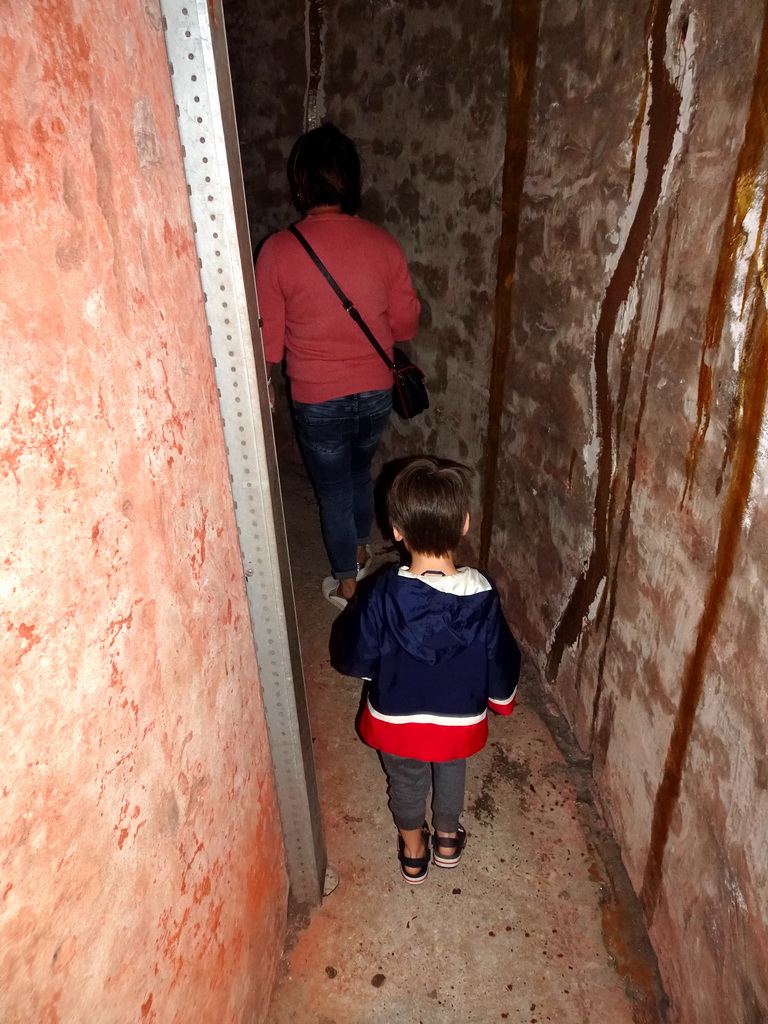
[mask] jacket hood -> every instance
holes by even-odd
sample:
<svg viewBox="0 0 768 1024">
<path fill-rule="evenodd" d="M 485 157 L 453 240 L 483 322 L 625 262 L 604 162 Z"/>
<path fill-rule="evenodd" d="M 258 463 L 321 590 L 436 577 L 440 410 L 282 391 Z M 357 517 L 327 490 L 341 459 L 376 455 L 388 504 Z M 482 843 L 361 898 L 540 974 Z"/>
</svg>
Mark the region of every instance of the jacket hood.
<svg viewBox="0 0 768 1024">
<path fill-rule="evenodd" d="M 390 634 L 410 656 L 428 665 L 435 665 L 454 657 L 473 643 L 488 619 L 489 610 L 496 598 L 493 590 L 462 596 L 437 590 L 421 580 L 398 576 L 397 571 L 387 574 L 382 594 L 382 616 Z"/>
</svg>

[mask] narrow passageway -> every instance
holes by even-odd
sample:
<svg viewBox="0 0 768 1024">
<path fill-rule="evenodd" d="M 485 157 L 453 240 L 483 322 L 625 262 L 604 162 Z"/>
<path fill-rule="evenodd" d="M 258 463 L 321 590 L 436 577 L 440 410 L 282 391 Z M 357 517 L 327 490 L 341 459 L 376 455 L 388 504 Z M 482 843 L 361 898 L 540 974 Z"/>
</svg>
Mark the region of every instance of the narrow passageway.
<svg viewBox="0 0 768 1024">
<path fill-rule="evenodd" d="M 564 761 L 539 711 L 535 680 L 526 670 L 519 703 L 511 719 L 493 719 L 488 747 L 470 762 L 465 824 L 470 836 L 463 862 L 451 871 L 432 867 L 425 885 L 410 888 L 401 880 L 395 854 L 395 829 L 386 805 L 385 780 L 376 754 L 357 738 L 354 725 L 360 697 L 360 684 L 337 674 L 328 663 L 328 636 L 336 611 L 320 596 L 320 580 L 327 571 L 312 492 L 300 467 L 284 464 L 282 478 L 313 737 L 329 861 L 340 872 L 340 885 L 311 916 L 295 918 L 271 1008 L 270 1024 L 445 1024 L 451 1022 L 535 1024 L 550 1021 L 560 1024 L 654 1024 L 661 1020 L 653 963 L 644 940 L 638 911 L 617 892 L 621 876 L 616 850 L 601 832 L 586 795 L 586 771 Z M 396 557 L 380 539 L 374 549 L 377 563 Z"/>
<path fill-rule="evenodd" d="M 374 1024 L 515 1021 L 527 1024 L 766 1024 L 768 1017 L 768 630 L 763 628 L 768 592 L 768 0 L 702 0 L 194 0 L 61 0 L 4 6 L 0 82 L 4 103 L 1 302 L 5 387 L 0 395 L 0 704 L 0 850 L 0 1021 L 114 1024 Z M 420 889 L 403 884 L 378 756 L 355 736 L 360 685 L 332 671 L 326 650 L 335 612 L 319 593 L 327 567 L 313 497 L 295 458 L 281 466 L 326 839 L 341 884 L 311 915 L 295 904 L 284 947 L 289 899 L 314 901 L 323 863 L 303 701 L 294 699 L 296 641 L 272 453 L 291 449 L 290 413 L 278 364 L 274 417 L 249 246 L 296 220 L 285 168 L 293 143 L 307 128 L 330 122 L 353 138 L 366 164 L 363 217 L 400 242 L 423 310 L 409 353 L 427 375 L 431 407 L 413 423 L 391 422 L 378 458 L 429 452 L 473 466 L 480 478 L 471 557 L 495 576 L 510 624 L 530 657 L 514 718 L 491 721 L 491 740 L 469 771 L 467 855 L 455 871 L 434 870 Z M 395 557 L 379 540 L 377 562 Z"/>
<path fill-rule="evenodd" d="M 410 354 L 426 373 L 432 407 L 413 423 L 395 425 L 379 452 L 386 459 L 426 451 L 477 467 L 486 504 L 473 536 L 475 558 L 495 576 L 511 622 L 591 769 L 590 777 L 639 900 L 677 1024 L 723 1024 L 768 1018 L 768 900 L 766 846 L 768 632 L 760 628 L 768 595 L 768 464 L 765 413 L 768 403 L 768 339 L 764 267 L 768 258 L 768 128 L 768 0 L 733 0 L 726 20 L 719 0 L 513 0 L 412 2 L 225 0 L 251 235 L 258 240 L 296 218 L 284 170 L 293 142 L 305 129 L 330 121 L 355 140 L 366 166 L 363 217 L 393 234 L 403 247 L 423 311 Z M 479 786 L 499 750 L 517 763 L 528 759 L 530 702 L 511 723 L 494 723 L 494 742 L 471 785 Z M 515 873 L 541 845 L 516 810 L 504 835 L 539 844 L 515 850 Z M 482 858 L 502 827 L 479 814 L 470 845 Z M 320 722 L 326 685 L 347 694 L 350 684 L 330 676 L 310 695 Z M 278 395 L 277 444 L 287 444 L 288 414 Z M 330 706 L 343 724 L 356 706 Z M 457 943 L 440 921 L 442 948 Z M 504 906 L 518 908 L 524 895 L 515 889 Z M 368 839 L 355 868 L 374 855 Z M 320 760 L 329 812 L 328 766 Z M 543 920 L 552 908 L 536 893 Z"/>
</svg>

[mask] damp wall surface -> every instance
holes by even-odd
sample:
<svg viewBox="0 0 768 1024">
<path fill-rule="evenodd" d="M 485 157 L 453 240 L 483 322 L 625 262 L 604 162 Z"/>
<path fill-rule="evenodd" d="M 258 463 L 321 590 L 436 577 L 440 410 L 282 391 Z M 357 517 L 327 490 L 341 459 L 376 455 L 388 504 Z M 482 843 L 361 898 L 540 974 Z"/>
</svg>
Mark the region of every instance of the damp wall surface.
<svg viewBox="0 0 768 1024">
<path fill-rule="evenodd" d="M 0 80 L 3 94 L 0 295 L 3 383 L 0 399 L 0 704 L 0 850 L 0 1017 L 6 1024 L 153 1021 L 263 1021 L 284 932 L 287 885 L 272 774 L 159 10 L 152 0 L 117 5 L 96 0 L 61 0 L 5 8 L 0 29 Z"/>
<path fill-rule="evenodd" d="M 409 349 L 428 377 L 431 410 L 411 423 L 395 419 L 381 451 L 384 458 L 428 450 L 478 466 L 487 424 L 487 395 L 493 337 L 496 254 L 500 228 L 507 89 L 510 4 L 507 0 L 442 4 L 419 2 L 372 5 L 360 0 L 325 6 L 320 41 L 325 70 L 316 104 L 319 111 L 358 141 L 367 167 L 364 215 L 389 229 L 404 247 L 422 304 L 421 330 Z"/>
<path fill-rule="evenodd" d="M 645 912 L 671 1002 L 670 1020 L 692 1024 L 768 1020 L 768 763 L 766 756 L 768 641 L 763 627 L 768 593 L 768 469 L 764 415 L 768 374 L 765 279 L 768 148 L 765 5 L 738 0 L 724 13 L 714 0 L 579 3 L 543 2 L 511 306 L 511 348 L 502 404 L 496 412 L 500 435 L 490 565 L 502 584 L 516 627 L 592 761 L 602 800 Z"/>
<path fill-rule="evenodd" d="M 309 27 L 304 0 L 260 0 L 259 4 L 244 0 L 224 0 L 223 4 L 246 198 L 254 259 L 261 244 L 273 232 L 285 228 L 299 217 L 293 205 L 286 175 L 286 164 L 293 143 L 304 130 L 309 101 L 310 82 L 315 80 L 309 65 Z M 277 395 L 273 426 L 279 459 L 299 462 L 300 456 L 295 441 L 282 368 L 278 367 L 271 373 Z"/>
<path fill-rule="evenodd" d="M 260 0 L 259 4 L 245 0 L 224 0 L 226 28 L 252 242 L 254 249 L 272 232 L 286 227 L 296 216 L 291 200 L 285 169 L 291 147 L 304 128 L 309 81 L 308 74 L 304 0 Z"/>
</svg>

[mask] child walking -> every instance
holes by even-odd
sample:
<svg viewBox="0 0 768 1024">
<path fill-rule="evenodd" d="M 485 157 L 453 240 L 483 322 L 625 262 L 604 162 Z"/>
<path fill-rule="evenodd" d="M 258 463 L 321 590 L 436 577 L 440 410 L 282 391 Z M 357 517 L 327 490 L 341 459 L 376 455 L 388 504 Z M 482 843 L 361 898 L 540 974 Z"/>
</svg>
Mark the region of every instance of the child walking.
<svg viewBox="0 0 768 1024">
<path fill-rule="evenodd" d="M 483 748 L 488 736 L 487 709 L 509 716 L 513 709 L 520 667 L 520 651 L 503 616 L 496 588 L 478 569 L 455 566 L 454 553 L 469 526 L 470 476 L 466 466 L 432 457 L 416 457 L 409 460 L 394 478 L 388 497 L 388 511 L 394 538 L 404 544 L 410 555 L 409 567 L 393 567 L 364 588 L 339 622 L 341 639 L 335 665 L 342 673 L 370 680 L 369 695 L 359 723 L 364 742 L 378 750 L 389 781 L 390 806 L 399 834 L 398 848 L 402 877 L 413 886 L 424 881 L 429 871 L 431 838 L 433 864 L 449 869 L 458 865 L 467 837 L 459 819 L 464 807 L 466 759 Z M 430 785 L 432 790 L 432 837 L 425 818 Z"/>
</svg>

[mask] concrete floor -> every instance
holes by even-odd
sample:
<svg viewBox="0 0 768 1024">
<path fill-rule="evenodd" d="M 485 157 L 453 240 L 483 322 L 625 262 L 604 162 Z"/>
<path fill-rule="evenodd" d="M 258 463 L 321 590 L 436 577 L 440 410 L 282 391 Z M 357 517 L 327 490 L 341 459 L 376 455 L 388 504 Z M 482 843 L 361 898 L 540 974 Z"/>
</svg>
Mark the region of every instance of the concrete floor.
<svg viewBox="0 0 768 1024">
<path fill-rule="evenodd" d="M 307 920 L 295 920 L 271 1007 L 270 1024 L 484 1024 L 504 1020 L 514 1024 L 656 1024 L 663 1021 L 665 1001 L 639 911 L 613 841 L 601 822 L 591 797 L 589 767 L 572 747 L 562 720 L 545 705 L 530 666 L 525 670 L 517 710 L 508 720 L 492 716 L 488 747 L 470 761 L 464 824 L 470 836 L 462 863 L 452 871 L 432 867 L 426 883 L 414 888 L 401 881 L 396 856 L 396 832 L 387 808 L 385 779 L 376 754 L 357 739 L 354 724 L 360 698 L 360 682 L 340 676 L 330 667 L 327 648 L 329 631 L 337 612 L 320 595 L 320 580 L 328 572 L 313 495 L 300 467 L 283 465 L 283 486 L 305 671 L 329 861 L 339 870 L 340 885 Z M 377 562 L 395 558 L 381 541 L 374 547 Z"/>
</svg>

